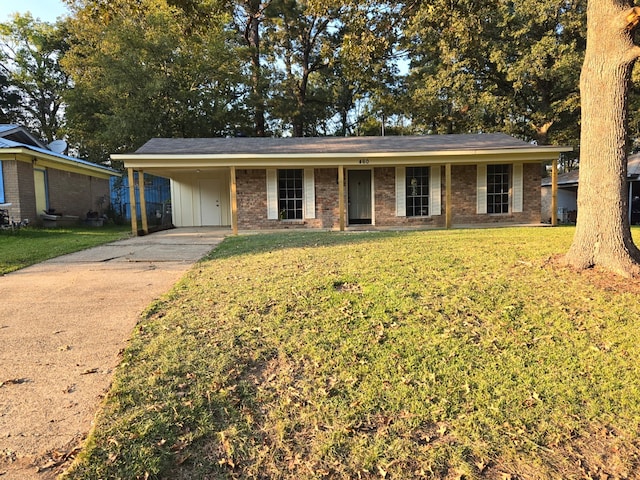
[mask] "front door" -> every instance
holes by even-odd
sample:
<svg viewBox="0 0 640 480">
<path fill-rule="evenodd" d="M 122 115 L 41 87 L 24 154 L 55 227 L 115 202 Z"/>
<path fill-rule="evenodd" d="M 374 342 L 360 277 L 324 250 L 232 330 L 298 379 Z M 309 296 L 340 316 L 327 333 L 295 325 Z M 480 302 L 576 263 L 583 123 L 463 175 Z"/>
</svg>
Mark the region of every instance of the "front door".
<svg viewBox="0 0 640 480">
<path fill-rule="evenodd" d="M 221 190 L 222 184 L 220 179 L 200 179 L 199 182 L 200 197 L 201 223 L 202 226 L 221 226 Z"/>
<path fill-rule="evenodd" d="M 349 224 L 372 224 L 372 197 L 371 174 L 371 170 L 349 170 L 348 175 L 348 204 Z"/>
</svg>

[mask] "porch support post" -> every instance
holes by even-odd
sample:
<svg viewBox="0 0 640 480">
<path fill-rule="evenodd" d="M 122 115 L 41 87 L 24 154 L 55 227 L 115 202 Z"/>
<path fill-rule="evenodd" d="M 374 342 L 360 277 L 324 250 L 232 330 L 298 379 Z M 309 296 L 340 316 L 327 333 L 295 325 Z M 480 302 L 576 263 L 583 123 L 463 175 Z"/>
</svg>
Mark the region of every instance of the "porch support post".
<svg viewBox="0 0 640 480">
<path fill-rule="evenodd" d="M 137 214 L 137 210 L 135 190 L 136 186 L 135 185 L 134 172 L 133 168 L 128 168 L 128 177 L 129 195 L 130 209 L 131 223 L 132 233 L 134 236 L 138 236 Z"/>
<path fill-rule="evenodd" d="M 345 231 L 346 227 L 345 214 L 345 196 L 344 173 L 344 166 L 340 165 L 338 168 L 339 199 L 339 225 L 340 231 Z"/>
<path fill-rule="evenodd" d="M 451 164 L 447 163 L 445 166 L 445 182 L 446 196 L 445 219 L 446 229 L 450 229 L 452 226 L 452 181 Z"/>
<path fill-rule="evenodd" d="M 142 229 L 145 236 L 149 233 L 146 207 L 146 203 L 144 181 L 144 173 L 141 169 L 138 173 L 138 182 L 140 201 Z"/>
<path fill-rule="evenodd" d="M 552 163 L 552 174 L 551 172 L 552 180 L 552 187 L 551 210 L 551 225 L 556 227 L 557 223 L 557 207 L 558 185 L 558 160 L 554 159 Z"/>
<path fill-rule="evenodd" d="M 237 236 L 238 232 L 238 222 L 237 199 L 237 189 L 236 170 L 236 166 L 231 166 L 230 169 L 231 205 L 231 218 L 232 234 Z"/>
</svg>

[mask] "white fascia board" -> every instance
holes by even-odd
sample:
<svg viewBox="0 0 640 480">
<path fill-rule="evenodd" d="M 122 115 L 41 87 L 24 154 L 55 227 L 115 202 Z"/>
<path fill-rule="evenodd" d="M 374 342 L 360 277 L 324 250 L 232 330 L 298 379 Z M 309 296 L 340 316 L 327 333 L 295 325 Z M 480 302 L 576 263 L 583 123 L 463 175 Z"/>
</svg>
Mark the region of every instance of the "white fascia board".
<svg viewBox="0 0 640 480">
<path fill-rule="evenodd" d="M 122 176 L 121 173 L 108 167 L 104 167 L 97 165 L 91 165 L 74 161 L 70 159 L 63 158 L 53 155 L 49 155 L 26 148 L 20 147 L 8 148 L 0 149 L 0 160 L 2 160 L 5 154 L 14 156 L 10 159 L 14 160 L 29 162 L 35 159 L 40 166 L 66 171 L 107 179 L 113 176 Z"/>
<path fill-rule="evenodd" d="M 221 167 L 234 166 L 241 168 L 287 167 L 292 166 L 309 167 L 366 165 L 371 166 L 393 166 L 423 164 L 440 164 L 444 163 L 463 164 L 502 162 L 537 162 L 557 159 L 560 153 L 572 151 L 571 147 L 540 147 L 538 148 L 482 150 L 437 151 L 431 152 L 402 152 L 295 154 L 175 154 L 113 154 L 110 158 L 123 162 L 126 168 L 166 168 L 170 167 L 189 168 L 197 168 L 217 166 Z"/>
</svg>

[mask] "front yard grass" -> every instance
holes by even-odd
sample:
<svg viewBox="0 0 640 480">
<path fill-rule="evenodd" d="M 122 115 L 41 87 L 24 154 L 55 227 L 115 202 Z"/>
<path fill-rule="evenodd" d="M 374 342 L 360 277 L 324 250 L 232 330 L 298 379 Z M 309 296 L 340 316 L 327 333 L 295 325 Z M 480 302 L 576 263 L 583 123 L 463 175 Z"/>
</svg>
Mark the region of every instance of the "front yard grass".
<svg viewBox="0 0 640 480">
<path fill-rule="evenodd" d="M 268 479 L 446 478 L 461 479 L 637 478 L 640 467 L 640 320 L 639 284 L 597 272 L 576 273 L 556 266 L 552 259 L 569 248 L 574 229 L 562 227 L 381 233 L 299 233 L 228 237 L 205 261 L 198 264 L 165 298 L 150 307 L 138 325 L 85 449 L 65 478 Z"/>
<path fill-rule="evenodd" d="M 99 228 L 78 227 L 49 229 L 25 228 L 17 230 L 0 230 L 0 276 L 5 274 L 48 259 L 124 238 L 130 231 L 130 227 L 118 226 L 106 226 Z"/>
</svg>

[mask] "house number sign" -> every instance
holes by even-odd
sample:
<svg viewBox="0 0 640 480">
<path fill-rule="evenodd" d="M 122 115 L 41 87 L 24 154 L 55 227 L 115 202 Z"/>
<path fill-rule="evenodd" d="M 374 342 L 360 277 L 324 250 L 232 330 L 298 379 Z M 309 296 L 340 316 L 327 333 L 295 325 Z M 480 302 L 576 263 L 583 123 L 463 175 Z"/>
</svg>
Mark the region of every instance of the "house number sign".
<svg viewBox="0 0 640 480">
<path fill-rule="evenodd" d="M 359 164 L 364 165 L 369 164 L 370 162 L 370 160 L 365 158 L 366 159 L 361 159 L 359 160 Z"/>
</svg>

